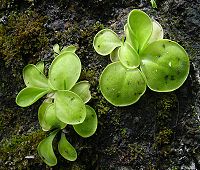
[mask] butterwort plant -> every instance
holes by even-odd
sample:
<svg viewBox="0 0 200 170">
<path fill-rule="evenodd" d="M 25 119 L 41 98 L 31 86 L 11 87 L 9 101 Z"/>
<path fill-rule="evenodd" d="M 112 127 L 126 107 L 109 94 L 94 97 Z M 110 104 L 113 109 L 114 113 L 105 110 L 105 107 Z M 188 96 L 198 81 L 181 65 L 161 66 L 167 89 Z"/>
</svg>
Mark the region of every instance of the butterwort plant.
<svg viewBox="0 0 200 170">
<path fill-rule="evenodd" d="M 120 39 L 116 33 L 109 29 L 104 29 L 98 32 L 94 38 L 93 45 L 97 53 L 104 56 L 110 55 L 112 63 L 106 66 L 100 77 L 100 89 L 104 97 L 112 104 L 116 106 L 125 106 L 130 105 L 138 101 L 145 91 L 147 86 L 152 90 L 158 92 L 170 92 L 175 90 L 183 84 L 189 73 L 189 58 L 183 47 L 177 43 L 168 39 L 163 39 L 163 30 L 160 24 L 156 21 L 152 19 L 144 12 L 140 10 L 132 10 L 128 16 L 127 24 L 124 27 L 125 36 Z"/>
<path fill-rule="evenodd" d="M 77 153 L 75 149 L 69 142 L 66 138 L 65 133 L 65 129 L 67 125 L 72 125 L 74 129 L 80 136 L 85 137 L 89 137 L 94 134 L 97 128 L 97 116 L 93 108 L 86 104 L 91 98 L 91 94 L 89 89 L 90 85 L 88 81 L 83 81 L 77 82 L 79 78 L 81 71 L 81 63 L 79 58 L 75 53 L 76 49 L 75 46 L 64 47 L 61 51 L 59 45 L 55 44 L 53 48 L 55 58 L 51 64 L 48 73 L 48 79 L 44 73 L 44 62 L 40 62 L 35 65 L 29 63 L 23 70 L 23 77 L 26 87 L 19 92 L 16 98 L 16 102 L 19 106 L 24 107 L 30 106 L 35 102 L 42 97 L 46 95 L 45 99 L 39 108 L 38 112 L 38 116 L 39 122 L 41 126 L 44 131 L 50 131 L 49 136 L 40 142 L 37 149 L 39 154 L 45 163 L 50 166 L 53 166 L 57 164 L 57 159 L 52 146 L 53 141 L 56 135 L 60 133 L 60 139 L 58 143 L 58 150 L 61 155 L 66 159 L 70 161 L 74 161 L 77 157 Z"/>
</svg>

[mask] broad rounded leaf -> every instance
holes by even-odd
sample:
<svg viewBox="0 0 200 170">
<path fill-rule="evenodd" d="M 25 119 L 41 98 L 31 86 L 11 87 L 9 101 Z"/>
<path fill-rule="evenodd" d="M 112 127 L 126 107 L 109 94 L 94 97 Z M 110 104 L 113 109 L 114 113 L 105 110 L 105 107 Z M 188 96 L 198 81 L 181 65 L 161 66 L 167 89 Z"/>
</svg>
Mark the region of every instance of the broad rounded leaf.
<svg viewBox="0 0 200 170">
<path fill-rule="evenodd" d="M 118 47 L 114 49 L 110 54 L 110 60 L 113 62 L 115 62 L 119 60 L 118 52 L 119 52 L 120 47 Z"/>
<path fill-rule="evenodd" d="M 43 89 L 32 87 L 27 87 L 23 89 L 22 89 L 18 94 L 16 98 L 16 101 L 17 105 L 21 106 L 22 107 L 26 107 L 31 105 L 39 99 L 49 92 L 49 90 L 47 89 Z"/>
<path fill-rule="evenodd" d="M 76 132 L 81 136 L 87 138 L 85 137 L 89 137 L 92 136 L 95 132 L 97 128 L 97 125 L 98 121 L 97 120 L 97 116 L 95 110 L 91 107 L 87 105 L 86 106 L 86 117 L 83 123 L 76 125 L 73 126 Z"/>
<path fill-rule="evenodd" d="M 57 159 L 54 153 L 52 145 L 53 140 L 56 135 L 58 131 L 59 130 L 56 130 L 54 131 L 46 138 L 40 142 L 37 148 L 38 152 L 39 155 L 46 164 L 50 166 L 55 166 L 57 163 Z"/>
<path fill-rule="evenodd" d="M 64 133 L 62 133 L 61 138 L 58 144 L 58 149 L 60 154 L 66 159 L 70 161 L 75 161 L 77 158 L 77 153 L 75 149 L 67 140 Z"/>
<path fill-rule="evenodd" d="M 77 48 L 73 45 L 69 45 L 71 46 L 64 47 L 61 51 L 60 54 L 67 52 L 70 52 L 75 53 L 76 49 Z"/>
<path fill-rule="evenodd" d="M 77 83 L 76 83 L 72 89 L 70 91 L 74 92 L 75 93 L 82 99 L 84 103 L 87 103 L 91 98 L 91 94 L 89 89 L 90 87 L 90 85 L 88 81 L 82 81 Z"/>
<path fill-rule="evenodd" d="M 140 59 L 138 54 L 129 44 L 125 42 L 120 48 L 119 51 L 119 59 L 122 64 L 127 68 L 132 69 L 138 67 L 140 63 Z"/>
<path fill-rule="evenodd" d="M 79 77 L 81 72 L 81 64 L 80 60 L 76 54 L 70 52 L 66 52 L 62 54 L 61 54 L 56 58 L 55 58 L 50 67 L 49 72 L 49 82 L 52 87 L 57 90 L 68 90 L 72 88 L 75 84 Z"/>
<path fill-rule="evenodd" d="M 141 55 L 140 55 L 142 60 L 141 63 L 141 68 L 145 76 L 147 81 L 147 86 L 154 91 L 163 92 L 167 92 L 172 91 L 178 88 L 183 84 L 187 77 L 189 73 L 189 58 L 187 54 L 183 48 L 178 44 L 175 42 L 165 39 L 163 40 L 159 40 L 152 43 L 145 49 Z"/>
<path fill-rule="evenodd" d="M 141 96 L 142 96 L 146 89 L 146 84 L 143 76 L 140 70 L 136 68 L 137 69 L 128 69 L 123 66 L 120 62 L 114 62 L 116 63 L 109 64 L 104 70 L 100 78 L 100 88 L 103 95 L 110 103 L 116 106 L 125 106 L 130 105 L 138 101 Z"/>
<path fill-rule="evenodd" d="M 48 83 L 48 81 L 44 74 L 37 68 L 38 67 L 32 64 L 28 64 L 30 65 L 25 66 L 23 70 L 23 78 L 25 83 L 27 87 L 32 87 L 45 88 L 49 88 Z"/>
<path fill-rule="evenodd" d="M 163 39 L 164 33 L 162 26 L 155 20 L 154 19 L 152 20 L 153 28 L 152 33 L 150 38 L 148 42 L 149 45 L 151 43 L 158 40 Z"/>
<path fill-rule="evenodd" d="M 81 98 L 76 94 L 74 92 L 68 91 L 57 91 L 55 95 L 55 99 L 56 113 L 57 118 L 61 121 L 68 124 L 78 124 L 83 122 L 86 116 L 86 110 L 85 105 Z"/>
<path fill-rule="evenodd" d="M 140 52 L 147 42 L 151 35 L 153 26 L 152 22 L 148 15 L 144 12 L 139 10 L 133 10 L 129 13 L 128 20 L 128 28 L 131 38 L 132 43 L 135 50 L 139 53 L 141 53 Z"/>
<path fill-rule="evenodd" d="M 36 66 L 40 72 L 44 74 L 44 63 L 45 62 L 41 61 L 37 63 Z"/>
<path fill-rule="evenodd" d="M 46 131 L 50 130 L 54 128 L 58 128 L 62 129 L 66 127 L 66 123 L 64 123 L 59 120 L 58 119 L 56 115 L 55 108 L 55 104 L 51 103 L 50 104 L 46 102 L 44 102 L 40 107 L 38 112 L 38 116 L 40 124 L 44 131 Z"/>
<path fill-rule="evenodd" d="M 117 34 L 111 30 L 109 29 L 104 29 L 100 31 L 99 31 L 94 38 L 93 45 L 96 52 L 101 55 L 105 56 L 109 54 L 117 47 L 121 46 L 122 44 L 122 43 Z"/>
</svg>

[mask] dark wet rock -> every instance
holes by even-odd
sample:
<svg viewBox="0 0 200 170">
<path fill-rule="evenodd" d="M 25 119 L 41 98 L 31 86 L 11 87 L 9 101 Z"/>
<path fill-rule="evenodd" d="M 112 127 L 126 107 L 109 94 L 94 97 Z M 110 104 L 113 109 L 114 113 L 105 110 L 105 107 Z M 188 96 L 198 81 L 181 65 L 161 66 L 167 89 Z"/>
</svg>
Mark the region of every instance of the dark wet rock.
<svg viewBox="0 0 200 170">
<path fill-rule="evenodd" d="M 108 170 L 110 169 L 123 170 L 156 169 L 160 170 L 173 169 L 200 169 L 200 132 L 199 128 L 200 104 L 200 53 L 200 38 L 199 34 L 200 26 L 199 0 L 161 0 L 157 2 L 158 9 L 152 9 L 149 2 L 142 0 L 130 0 L 126 1 L 122 0 L 118 1 L 114 0 L 96 0 L 80 1 L 52 0 L 50 1 L 36 1 L 28 3 L 12 4 L 12 8 L 4 9 L 1 13 L 1 23 L 6 27 L 7 23 L 3 22 L 4 16 L 11 17 L 13 13 L 17 13 L 19 18 L 24 15 L 34 21 L 25 11 L 34 11 L 38 17 L 42 17 L 39 27 L 42 31 L 41 41 L 44 45 L 38 44 L 37 48 L 31 49 L 31 45 L 27 51 L 21 45 L 16 56 L 14 52 L 13 53 L 11 62 L 6 62 L 5 56 L 0 55 L 0 143 L 0 169 L 49 169 L 41 160 L 38 156 L 36 149 L 37 145 L 44 137 L 45 133 L 41 131 L 37 118 L 37 110 L 42 100 L 27 108 L 20 108 L 15 103 L 15 96 L 24 86 L 23 80 L 21 75 L 23 67 L 28 63 L 35 63 L 40 60 L 45 61 L 47 70 L 53 58 L 52 46 L 57 43 L 61 46 L 73 44 L 77 47 L 77 53 L 81 60 L 83 66 L 81 80 L 85 79 L 91 82 L 92 99 L 90 103 L 98 113 L 99 123 L 97 132 L 91 137 L 86 139 L 80 138 L 69 126 L 65 131 L 70 141 L 76 147 L 78 154 L 78 160 L 70 163 L 57 154 L 58 164 L 53 169 L 77 169 L 85 170 L 96 169 Z M 170 93 L 157 93 L 153 92 L 148 89 L 144 95 L 136 104 L 126 107 L 114 107 L 105 100 L 98 89 L 98 79 L 103 69 L 109 62 L 109 58 L 98 55 L 94 50 L 92 46 L 93 38 L 98 31 L 106 27 L 112 29 L 122 37 L 124 24 L 128 14 L 133 8 L 142 9 L 152 17 L 162 24 L 165 32 L 165 37 L 176 41 L 182 45 L 188 53 L 191 59 L 191 68 L 189 77 L 182 87 L 175 91 Z M 1 36 L 11 36 L 13 32 L 2 33 Z M 13 52 L 16 50 L 10 39 L 9 43 Z M 37 36 L 40 32 L 33 36 L 35 42 L 37 42 Z M 24 41 L 20 39 L 23 43 L 27 44 L 30 39 Z M 26 159 L 31 155 L 34 159 Z M 29 55 L 24 61 L 25 54 Z M 11 25 L 9 29 L 14 30 Z M 6 47 L 8 55 L 9 50 Z"/>
</svg>

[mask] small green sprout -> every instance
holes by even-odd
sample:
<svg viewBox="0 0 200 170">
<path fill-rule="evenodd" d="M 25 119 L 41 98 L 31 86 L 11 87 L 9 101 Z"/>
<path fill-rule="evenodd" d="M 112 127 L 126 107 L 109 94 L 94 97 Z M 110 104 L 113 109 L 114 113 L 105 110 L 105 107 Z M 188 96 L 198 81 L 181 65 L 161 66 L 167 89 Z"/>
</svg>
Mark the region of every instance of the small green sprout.
<svg viewBox="0 0 200 170">
<path fill-rule="evenodd" d="M 156 0 L 150 0 L 150 2 L 153 8 L 157 8 Z"/>
<path fill-rule="evenodd" d="M 170 92 L 180 87 L 186 79 L 189 73 L 189 58 L 184 48 L 175 42 L 167 39 L 163 39 L 163 30 L 160 24 L 156 21 L 152 19 L 145 13 L 139 10 L 132 10 L 128 17 L 127 24 L 124 26 L 125 38 L 120 39 L 111 29 L 104 29 L 97 33 L 94 39 L 93 44 L 94 48 L 98 54 L 105 56 L 110 54 L 111 63 L 105 68 L 100 77 L 100 89 L 104 97 L 112 104 L 116 106 L 125 106 L 130 105 L 138 101 L 139 99 L 144 93 L 146 89 L 146 85 L 152 90 L 158 92 Z"/>
<path fill-rule="evenodd" d="M 46 95 L 46 99 L 44 101 L 40 106 L 38 112 L 38 116 L 39 122 L 41 126 L 44 131 L 52 131 L 48 137 L 39 143 L 38 148 L 38 152 L 41 157 L 46 164 L 50 166 L 53 166 L 57 164 L 57 159 L 54 153 L 52 145 L 53 140 L 57 134 L 61 132 L 67 125 L 72 125 L 74 129 L 80 136 L 85 137 L 89 137 L 94 134 L 97 128 L 97 116 L 93 108 L 85 104 L 91 99 L 91 94 L 89 89 L 90 85 L 88 81 L 81 81 L 77 83 L 81 72 L 81 64 L 80 60 L 76 54 L 75 55 L 76 48 L 73 46 L 64 47 L 60 52 L 59 44 L 55 44 L 53 48 L 55 57 L 50 67 L 48 74 L 48 79 L 44 74 L 44 63 L 40 62 L 35 65 L 31 64 L 27 65 L 23 70 L 23 77 L 26 87 L 20 91 L 16 98 L 16 102 L 19 106 L 24 107 L 30 106 L 39 99 L 45 95 Z M 66 159 L 70 161 L 76 160 L 77 154 L 75 149 L 67 140 L 63 131 L 61 135 L 60 141 L 58 143 L 58 150 L 61 155 Z"/>
</svg>

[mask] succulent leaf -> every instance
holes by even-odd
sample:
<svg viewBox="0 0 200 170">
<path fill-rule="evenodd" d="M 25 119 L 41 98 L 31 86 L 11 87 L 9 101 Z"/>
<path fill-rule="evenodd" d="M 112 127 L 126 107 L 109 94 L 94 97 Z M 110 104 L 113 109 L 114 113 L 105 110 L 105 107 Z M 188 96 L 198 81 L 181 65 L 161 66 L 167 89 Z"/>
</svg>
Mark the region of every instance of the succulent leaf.
<svg viewBox="0 0 200 170">
<path fill-rule="evenodd" d="M 26 107 L 31 105 L 39 99 L 49 92 L 49 90 L 48 89 L 44 89 L 32 87 L 27 87 L 23 89 L 18 93 L 18 94 L 16 98 L 16 101 L 17 105 L 21 106 L 22 107 Z"/>
<path fill-rule="evenodd" d="M 92 136 L 95 132 L 97 128 L 97 116 L 95 110 L 91 107 L 87 105 L 86 106 L 86 117 L 82 124 L 73 125 L 74 128 L 77 133 L 81 136 L 87 138 L 85 137 L 89 137 Z"/>
<path fill-rule="evenodd" d="M 25 83 L 27 87 L 30 87 L 45 88 L 45 89 L 49 88 L 48 83 L 48 81 L 44 74 L 37 68 L 38 67 L 32 64 L 28 64 L 28 65 L 24 67 L 23 72 L 23 78 Z"/>
<path fill-rule="evenodd" d="M 152 20 L 153 28 L 152 33 L 150 38 L 148 42 L 149 45 L 151 43 L 158 40 L 163 39 L 164 33 L 162 26 L 155 20 L 154 19 Z"/>
<path fill-rule="evenodd" d="M 163 40 L 159 40 L 152 43 L 144 50 L 140 56 L 142 61 L 141 62 L 141 69 L 143 72 L 146 78 L 148 87 L 154 91 L 161 92 L 167 92 L 172 91 L 180 87 L 186 79 L 189 73 L 189 67 L 190 65 L 188 56 L 184 49 L 177 43 L 170 40 L 164 39 Z"/>
<path fill-rule="evenodd" d="M 49 80 L 50 86 L 56 90 L 67 90 L 71 89 L 79 78 L 81 71 L 81 64 L 80 60 L 76 54 L 74 53 L 68 52 L 64 52 L 66 53 L 61 54 L 53 60 L 49 70 Z"/>
<path fill-rule="evenodd" d="M 130 105 L 138 101 L 141 96 L 142 96 L 146 89 L 146 85 L 145 80 L 140 70 L 136 68 L 134 69 L 128 69 L 123 66 L 120 62 L 114 62 L 116 63 L 109 64 L 104 70 L 101 75 L 100 80 L 100 88 L 103 95 L 110 103 L 116 106 L 125 106 Z"/>
<path fill-rule="evenodd" d="M 118 54 L 120 47 L 118 47 L 114 49 L 110 54 L 110 60 L 113 62 L 115 62 L 119 60 L 119 55 Z"/>
<path fill-rule="evenodd" d="M 57 163 L 57 159 L 54 153 L 52 145 L 53 140 L 56 135 L 58 131 L 59 130 L 56 130 L 54 131 L 46 138 L 40 142 L 37 148 L 38 152 L 39 155 L 46 164 L 50 166 L 55 166 Z"/>
<path fill-rule="evenodd" d="M 139 54 L 147 42 L 150 37 L 152 32 L 153 26 L 152 22 L 148 15 L 144 12 L 140 10 L 133 10 L 129 13 L 128 20 L 128 29 L 131 39 L 132 43 L 130 44 L 134 46 L 133 47 Z"/>
<path fill-rule="evenodd" d="M 140 59 L 138 53 L 126 42 L 120 47 L 119 52 L 119 59 L 120 61 L 126 68 L 133 69 L 139 66 L 140 62 Z"/>
<path fill-rule="evenodd" d="M 111 30 L 109 29 L 104 29 L 100 31 L 99 31 L 94 38 L 93 45 L 96 52 L 101 55 L 105 56 L 109 54 L 117 47 L 121 46 L 122 44 L 122 43 L 117 34 Z"/>
<path fill-rule="evenodd" d="M 58 48 L 60 48 L 58 44 L 55 44 L 53 47 L 54 52 L 58 54 L 60 53 L 60 49 Z"/>
<path fill-rule="evenodd" d="M 91 94 L 89 89 L 90 87 L 90 85 L 88 81 L 82 81 L 77 83 L 76 83 L 72 89 L 70 91 L 74 92 L 75 93 L 82 99 L 84 103 L 87 103 L 91 98 Z"/>
<path fill-rule="evenodd" d="M 41 61 L 37 63 L 36 66 L 40 72 L 44 74 L 44 63 L 45 62 Z"/>
<path fill-rule="evenodd" d="M 71 46 L 64 47 L 61 51 L 60 54 L 67 52 L 70 52 L 75 53 L 76 49 L 77 48 L 73 45 L 69 45 Z"/>
<path fill-rule="evenodd" d="M 59 120 L 65 123 L 75 125 L 73 124 L 78 124 L 83 122 L 86 116 L 86 110 L 85 105 L 81 98 L 76 94 L 74 92 L 68 91 L 57 91 L 55 95 L 55 99 L 56 115 Z"/>
<path fill-rule="evenodd" d="M 38 116 L 40 124 L 44 131 L 46 131 L 50 130 L 54 128 L 58 128 L 62 129 L 66 127 L 66 123 L 61 122 L 57 117 L 56 115 L 55 108 L 55 104 L 51 103 L 44 102 L 40 107 L 38 112 Z"/>
<path fill-rule="evenodd" d="M 60 154 L 66 159 L 70 161 L 75 161 L 77 158 L 77 153 L 75 149 L 67 140 L 64 133 L 62 133 L 61 136 L 61 138 L 58 144 L 58 149 Z"/>
</svg>

